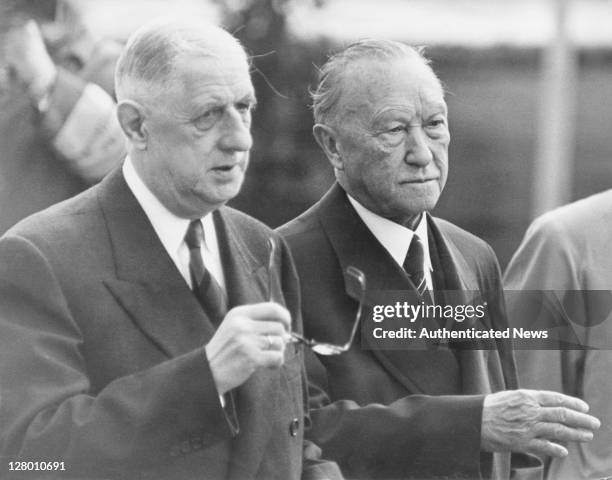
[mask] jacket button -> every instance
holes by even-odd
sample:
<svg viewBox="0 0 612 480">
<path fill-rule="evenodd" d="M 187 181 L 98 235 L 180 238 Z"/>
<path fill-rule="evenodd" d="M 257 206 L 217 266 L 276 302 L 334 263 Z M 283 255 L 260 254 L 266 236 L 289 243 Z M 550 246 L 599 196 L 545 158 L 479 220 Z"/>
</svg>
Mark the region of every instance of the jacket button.
<svg viewBox="0 0 612 480">
<path fill-rule="evenodd" d="M 298 434 L 300 426 L 300 423 L 298 418 L 293 418 L 289 426 L 289 432 L 292 437 L 296 437 Z"/>
</svg>

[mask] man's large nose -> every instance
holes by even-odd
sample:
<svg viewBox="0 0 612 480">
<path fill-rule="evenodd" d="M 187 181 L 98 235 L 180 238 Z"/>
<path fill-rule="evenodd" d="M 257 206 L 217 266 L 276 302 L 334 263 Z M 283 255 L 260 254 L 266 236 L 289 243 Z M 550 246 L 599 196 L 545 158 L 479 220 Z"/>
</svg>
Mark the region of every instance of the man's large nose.
<svg viewBox="0 0 612 480">
<path fill-rule="evenodd" d="M 425 166 L 433 161 L 433 155 L 429 143 L 429 139 L 422 127 L 416 127 L 411 129 L 406 141 L 406 152 L 405 159 L 406 163 L 412 164 L 420 166 Z"/>
<path fill-rule="evenodd" d="M 232 108 L 227 113 L 225 120 L 223 133 L 220 142 L 220 147 L 225 150 L 236 151 L 248 151 L 252 146 L 252 137 L 250 131 L 250 119 L 246 120 L 243 114 L 237 110 Z"/>
</svg>

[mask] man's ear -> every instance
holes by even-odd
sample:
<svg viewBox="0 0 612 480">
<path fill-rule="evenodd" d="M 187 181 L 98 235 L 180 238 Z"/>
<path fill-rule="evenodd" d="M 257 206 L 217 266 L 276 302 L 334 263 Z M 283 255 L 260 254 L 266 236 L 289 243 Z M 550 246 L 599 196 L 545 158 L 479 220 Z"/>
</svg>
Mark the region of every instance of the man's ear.
<svg viewBox="0 0 612 480">
<path fill-rule="evenodd" d="M 313 134 L 317 142 L 323 150 L 333 167 L 338 170 L 343 170 L 344 168 L 342 159 L 339 151 L 336 133 L 334 129 L 326 125 L 317 123 L 313 127 Z"/>
<path fill-rule="evenodd" d="M 145 118 L 144 107 L 138 103 L 131 100 L 122 100 L 117 106 L 117 114 L 119 122 L 124 133 L 128 138 L 131 144 L 136 148 L 140 150 L 145 150 L 147 145 L 147 133 L 143 123 Z"/>
</svg>

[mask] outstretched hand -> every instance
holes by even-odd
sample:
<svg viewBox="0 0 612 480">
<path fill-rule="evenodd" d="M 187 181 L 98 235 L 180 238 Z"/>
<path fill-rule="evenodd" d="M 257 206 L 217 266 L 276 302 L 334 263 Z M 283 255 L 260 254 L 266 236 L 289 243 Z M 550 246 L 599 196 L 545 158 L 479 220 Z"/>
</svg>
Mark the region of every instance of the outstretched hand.
<svg viewBox="0 0 612 480">
<path fill-rule="evenodd" d="M 589 409 L 588 405 L 582 400 L 556 392 L 528 390 L 501 391 L 486 396 L 484 401 L 481 436 L 481 446 L 483 450 L 494 452 L 505 452 L 510 451 L 557 457 L 564 457 L 569 453 L 562 443 L 569 442 L 587 442 L 593 440 L 593 432 L 600 427 L 600 421 L 587 413 Z"/>
</svg>

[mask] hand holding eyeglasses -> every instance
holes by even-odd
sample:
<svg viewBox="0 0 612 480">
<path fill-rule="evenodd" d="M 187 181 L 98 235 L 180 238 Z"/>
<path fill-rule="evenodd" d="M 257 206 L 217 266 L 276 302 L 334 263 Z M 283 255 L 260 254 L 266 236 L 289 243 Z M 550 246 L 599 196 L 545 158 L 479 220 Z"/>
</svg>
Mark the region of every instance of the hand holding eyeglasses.
<svg viewBox="0 0 612 480">
<path fill-rule="evenodd" d="M 360 292 L 358 308 L 355 317 L 349 338 L 345 344 L 335 344 L 317 341 L 313 339 L 308 339 L 301 335 L 295 332 L 291 332 L 287 333 L 286 343 L 300 343 L 312 349 L 315 353 L 325 356 L 337 355 L 348 351 L 353 343 L 362 313 L 365 296 L 366 286 L 366 278 L 364 272 L 353 266 L 349 266 L 346 271 L 347 277 L 347 281 L 354 282 L 351 290 Z M 268 241 L 269 247 L 268 282 L 269 301 L 274 303 L 273 292 L 273 277 L 275 269 L 277 242 L 274 238 L 270 237 Z"/>
</svg>

